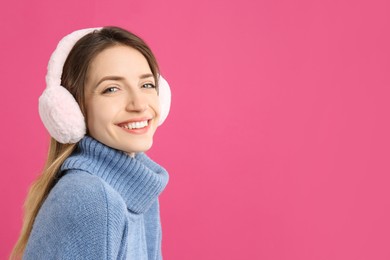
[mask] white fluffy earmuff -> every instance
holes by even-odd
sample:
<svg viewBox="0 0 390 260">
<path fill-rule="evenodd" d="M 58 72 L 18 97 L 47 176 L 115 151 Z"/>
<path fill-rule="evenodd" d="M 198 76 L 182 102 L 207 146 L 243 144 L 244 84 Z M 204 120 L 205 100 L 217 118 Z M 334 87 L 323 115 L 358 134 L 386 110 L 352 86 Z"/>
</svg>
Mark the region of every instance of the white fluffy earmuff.
<svg viewBox="0 0 390 260">
<path fill-rule="evenodd" d="M 102 28 L 90 28 L 76 31 L 64 37 L 58 44 L 51 56 L 48 65 L 46 79 L 46 88 L 39 100 L 39 113 L 44 125 L 52 137 L 60 143 L 76 143 L 86 135 L 86 125 L 84 117 L 77 102 L 70 92 L 61 85 L 61 77 L 64 64 L 71 50 L 78 40 L 89 33 L 98 30 Z M 169 85 L 165 79 L 160 74 L 159 81 L 159 96 L 161 112 L 159 123 L 160 126 L 169 114 L 171 98 L 171 93 Z"/>
</svg>

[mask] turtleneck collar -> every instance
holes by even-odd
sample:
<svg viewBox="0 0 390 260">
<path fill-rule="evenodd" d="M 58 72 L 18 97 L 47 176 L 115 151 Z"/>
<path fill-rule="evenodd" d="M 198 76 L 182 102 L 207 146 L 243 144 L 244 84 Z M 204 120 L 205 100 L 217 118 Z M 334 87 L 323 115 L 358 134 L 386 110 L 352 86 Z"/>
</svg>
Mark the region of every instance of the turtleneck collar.
<svg viewBox="0 0 390 260">
<path fill-rule="evenodd" d="M 143 153 L 136 154 L 134 158 L 121 151 L 109 147 L 86 135 L 78 144 L 78 146 L 74 153 L 66 159 L 61 168 L 61 171 L 72 170 L 81 170 L 99 177 L 109 184 L 113 188 L 122 196 L 129 210 L 135 213 L 142 214 L 150 207 L 164 189 L 167 184 L 169 176 L 166 170 L 154 162 Z"/>
</svg>

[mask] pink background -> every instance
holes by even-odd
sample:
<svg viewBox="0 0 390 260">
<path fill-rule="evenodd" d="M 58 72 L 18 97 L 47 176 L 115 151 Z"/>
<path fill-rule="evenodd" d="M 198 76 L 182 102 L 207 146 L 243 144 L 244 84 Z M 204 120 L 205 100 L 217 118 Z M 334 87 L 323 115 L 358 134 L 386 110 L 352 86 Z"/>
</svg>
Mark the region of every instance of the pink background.
<svg viewBox="0 0 390 260">
<path fill-rule="evenodd" d="M 390 20 L 390 3 L 385 0 L 317 1 L 208 0 L 86 1 L 17 0 L 0 2 L 1 126 L 0 153 L 2 172 L 0 176 L 0 259 L 6 259 L 17 237 L 21 226 L 21 208 L 29 185 L 42 169 L 48 145 L 48 134 L 41 124 L 37 110 L 37 99 L 45 87 L 44 78 L 48 59 L 59 39 L 75 29 L 107 25 L 122 26 L 142 36 L 150 45 L 158 57 L 163 73 L 171 84 L 173 99 L 171 115 L 158 133 L 150 155 L 168 169 L 171 177 L 169 186 L 161 197 L 164 236 L 163 249 L 165 259 L 233 259 L 293 260 L 332 259 L 390 259 L 390 119 Z"/>
</svg>

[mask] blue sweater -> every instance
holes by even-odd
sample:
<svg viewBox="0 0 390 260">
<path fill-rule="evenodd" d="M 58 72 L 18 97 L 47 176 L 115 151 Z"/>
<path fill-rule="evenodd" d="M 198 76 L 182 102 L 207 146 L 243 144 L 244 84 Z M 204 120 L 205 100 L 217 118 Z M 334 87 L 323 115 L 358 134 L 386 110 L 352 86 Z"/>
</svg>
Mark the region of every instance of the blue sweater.
<svg viewBox="0 0 390 260">
<path fill-rule="evenodd" d="M 163 168 L 155 163 L 143 153 L 137 155 L 133 158 L 122 152 L 108 147 L 87 136 L 80 141 L 76 150 L 62 165 L 60 173 L 61 177 L 51 191 L 41 208 L 34 223 L 32 232 L 29 238 L 23 259 L 134 259 L 138 260 L 149 259 L 162 259 L 161 248 L 161 230 L 158 197 L 165 187 L 168 181 L 168 174 Z"/>
</svg>

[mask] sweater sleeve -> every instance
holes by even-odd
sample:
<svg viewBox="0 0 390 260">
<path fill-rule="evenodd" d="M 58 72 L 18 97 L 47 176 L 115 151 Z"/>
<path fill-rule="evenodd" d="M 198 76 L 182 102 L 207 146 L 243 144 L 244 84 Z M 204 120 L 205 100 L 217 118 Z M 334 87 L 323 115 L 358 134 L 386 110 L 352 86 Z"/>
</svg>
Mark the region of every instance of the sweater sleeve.
<svg viewBox="0 0 390 260">
<path fill-rule="evenodd" d="M 125 243 L 124 235 L 126 231 L 126 217 L 125 212 L 126 208 L 123 202 L 97 177 L 84 172 L 73 172 L 65 175 L 55 186 L 42 206 L 34 223 L 33 229 L 30 235 L 23 259 L 121 259 L 125 252 L 123 252 L 123 243 Z"/>
</svg>

